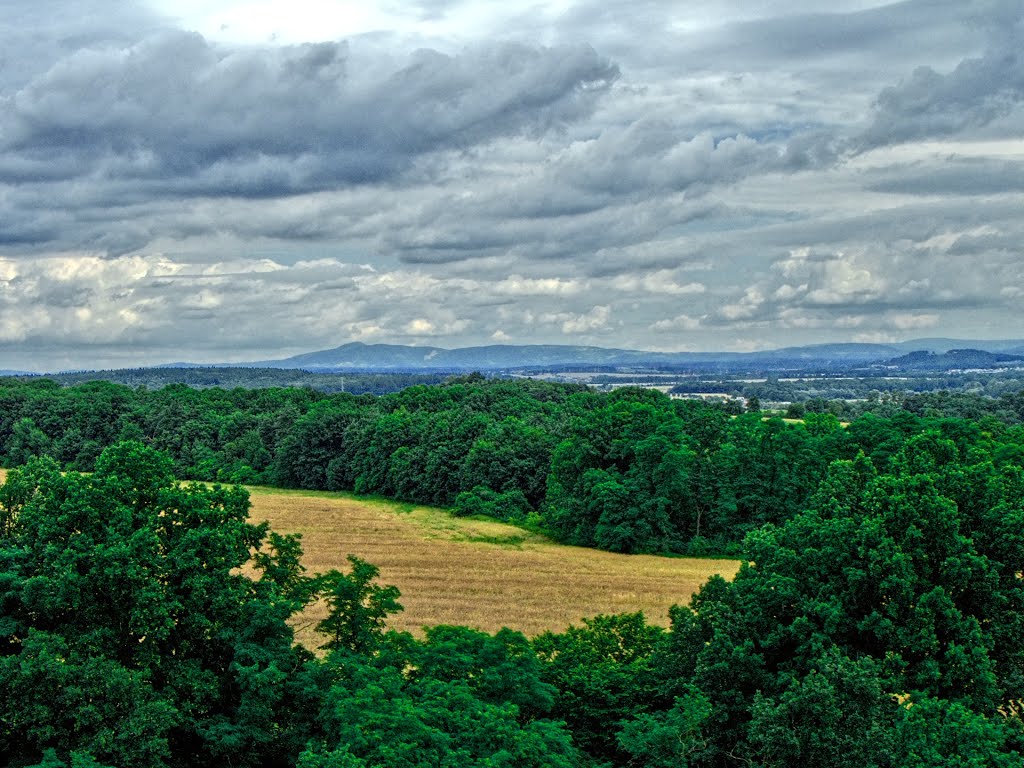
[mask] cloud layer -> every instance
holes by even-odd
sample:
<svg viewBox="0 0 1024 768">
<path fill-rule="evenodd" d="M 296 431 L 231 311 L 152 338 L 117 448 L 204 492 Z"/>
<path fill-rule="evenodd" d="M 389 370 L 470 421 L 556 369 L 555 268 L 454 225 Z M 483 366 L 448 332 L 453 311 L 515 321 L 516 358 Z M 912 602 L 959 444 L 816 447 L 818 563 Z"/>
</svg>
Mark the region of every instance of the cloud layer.
<svg viewBox="0 0 1024 768">
<path fill-rule="evenodd" d="M 861 2 L 771 4 L 731 0 L 707 14 L 661 0 L 635 4 L 578 2 L 530 14 L 457 3 L 396 5 L 392 26 L 310 41 L 226 40 L 137 4 L 109 22 L 89 4 L 62 0 L 52 8 L 8 0 L 0 26 L 0 269 L 0 368 L 93 367 L 173 360 L 256 359 L 360 340 L 459 346 L 478 343 L 583 343 L 663 349 L 754 348 L 820 341 L 901 339 L 921 335 L 1024 337 L 1022 238 L 1024 234 L 1024 23 L 1019 2 L 877 4 Z"/>
</svg>

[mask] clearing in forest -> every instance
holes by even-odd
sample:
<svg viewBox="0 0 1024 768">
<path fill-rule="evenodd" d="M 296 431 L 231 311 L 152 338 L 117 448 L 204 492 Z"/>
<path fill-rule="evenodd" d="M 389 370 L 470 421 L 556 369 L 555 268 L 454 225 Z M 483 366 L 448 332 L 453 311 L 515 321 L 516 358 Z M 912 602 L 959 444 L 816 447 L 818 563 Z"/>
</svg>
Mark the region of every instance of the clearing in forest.
<svg viewBox="0 0 1024 768">
<path fill-rule="evenodd" d="M 464 625 L 492 632 L 506 626 L 532 636 L 546 630 L 561 631 L 587 617 L 604 614 L 643 611 L 650 622 L 667 626 L 669 606 L 688 603 L 692 594 L 714 573 L 731 579 L 739 567 L 738 561 L 618 554 L 557 544 L 545 537 L 500 522 L 453 517 L 443 510 L 334 493 L 251 488 L 253 521 L 267 520 L 278 533 L 301 533 L 305 565 L 310 573 L 331 569 L 348 570 L 347 554 L 353 554 L 379 567 L 381 583 L 398 586 L 404 611 L 391 618 L 390 626 L 416 633 L 424 626 L 440 624 Z M 323 606 L 311 606 L 298 623 L 300 639 L 313 643 L 311 626 L 325 616 Z"/>
</svg>

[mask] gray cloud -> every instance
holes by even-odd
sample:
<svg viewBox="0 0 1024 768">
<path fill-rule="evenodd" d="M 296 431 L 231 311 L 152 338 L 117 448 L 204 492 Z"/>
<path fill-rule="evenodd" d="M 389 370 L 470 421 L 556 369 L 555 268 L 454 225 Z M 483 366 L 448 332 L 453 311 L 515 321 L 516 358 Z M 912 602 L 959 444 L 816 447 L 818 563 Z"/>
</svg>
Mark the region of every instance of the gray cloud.
<svg viewBox="0 0 1024 768">
<path fill-rule="evenodd" d="M 871 190 L 880 192 L 913 195 L 959 195 L 963 196 L 992 195 L 1013 192 L 1024 192 L 1024 162 L 1019 161 L 978 158 L 960 158 L 952 157 L 946 159 L 940 167 L 918 167 L 901 168 L 891 173 L 888 178 L 870 185 Z"/>
<path fill-rule="evenodd" d="M 1019 136 L 1024 128 L 1024 56 L 1020 53 L 1024 45 L 1024 22 L 1019 4 L 1014 3 L 1015 11 L 1008 19 L 1005 11 L 989 21 L 1004 22 L 991 28 L 992 43 L 983 56 L 963 59 L 948 74 L 941 74 L 930 66 L 918 66 L 910 76 L 898 84 L 887 87 L 878 96 L 872 122 L 860 139 L 861 148 L 914 140 L 949 136 L 967 132 L 977 133 L 986 127 L 998 124 L 996 135 Z"/>
<path fill-rule="evenodd" d="M 111 46 L 129 46 L 144 36 L 164 28 L 164 22 L 154 13 L 138 3 L 120 1 L 113 4 L 107 0 L 49 0 L 45 4 L 21 2 L 17 0 L 0 0 L 0 37 L 5 43 L 0 47 L 0 95 L 16 90 L 38 74 L 44 72 L 56 61 L 81 49 Z"/>
<path fill-rule="evenodd" d="M 463 150 L 504 136 L 524 134 L 536 137 L 586 115 L 617 75 L 615 67 L 586 46 L 537 49 L 515 44 L 496 44 L 449 56 L 430 51 L 415 52 L 398 69 L 353 73 L 344 43 L 322 43 L 282 48 L 224 49 L 188 32 L 164 32 L 127 47 L 84 48 L 66 55 L 11 94 L 0 96 L 0 184 L 8 185 L 9 194 L 0 199 L 0 241 L 9 244 L 64 244 L 122 253 L 141 248 L 158 235 L 180 233 L 180 226 L 161 224 L 160 201 L 186 201 L 212 197 L 241 197 L 272 200 L 352 186 L 395 182 L 404 174 L 434 175 L 428 163 L 416 163 L 439 150 Z M 268 234 L 285 238 L 331 236 L 309 220 L 295 221 Z M 54 198 L 63 200 L 63 211 L 51 211 Z"/>
<path fill-rule="evenodd" d="M 542 132 L 587 114 L 596 96 L 616 77 L 615 67 L 588 48 L 535 49 L 508 44 L 452 57 L 421 50 L 403 68 L 377 79 L 350 72 L 344 43 L 312 44 L 279 49 L 223 50 L 194 34 L 169 32 L 124 48 L 81 49 L 64 58 L 3 101 L 0 150 L 4 164 L 28 166 L 21 173 L 8 171 L 3 180 L 26 181 L 32 164 L 46 157 L 47 175 L 74 178 L 90 173 L 113 179 L 188 179 L 187 192 L 269 196 L 392 178 L 419 154 L 450 147 L 468 146 L 519 131 Z"/>
<path fill-rule="evenodd" d="M 961 3 L 919 0 L 868 7 L 854 0 L 831 3 L 730 0 L 705 9 L 657 0 L 636 4 L 579 0 L 563 9 L 479 11 L 480 5 L 432 0 L 402 7 L 403 16 L 443 30 L 429 39 L 387 30 L 306 45 L 227 45 L 186 31 L 130 2 L 122 15 L 97 14 L 95 2 L 62 2 L 55 13 L 15 0 L 0 2 L 0 297 L 0 352 L 5 366 L 56 367 L 102 361 L 258 359 L 356 340 L 435 344 L 577 342 L 667 349 L 748 348 L 830 340 L 906 338 L 915 335 L 1024 335 L 1024 273 L 1018 263 L 1024 226 L 1021 28 L 1019 0 Z M 470 32 L 456 33 L 469 8 L 474 10 Z"/>
</svg>

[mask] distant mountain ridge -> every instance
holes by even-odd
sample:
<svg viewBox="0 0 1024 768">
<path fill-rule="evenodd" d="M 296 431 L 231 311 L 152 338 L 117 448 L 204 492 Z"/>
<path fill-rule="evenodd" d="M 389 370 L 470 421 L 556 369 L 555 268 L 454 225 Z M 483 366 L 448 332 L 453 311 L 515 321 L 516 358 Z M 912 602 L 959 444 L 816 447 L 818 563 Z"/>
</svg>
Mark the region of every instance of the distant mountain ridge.
<svg viewBox="0 0 1024 768">
<path fill-rule="evenodd" d="M 1001 352 L 992 352 L 975 349 L 955 349 L 942 353 L 935 353 L 925 350 L 912 352 L 906 355 L 887 361 L 886 364 L 905 371 L 910 370 L 933 371 L 977 369 L 991 369 L 1011 366 L 1024 362 L 1024 355 Z"/>
<path fill-rule="evenodd" d="M 755 359 L 771 360 L 827 357 L 846 360 L 874 360 L 893 355 L 899 351 L 889 347 L 867 350 L 861 349 L 862 345 L 851 345 L 851 350 L 832 350 L 828 355 L 816 355 L 799 348 L 758 353 L 721 352 L 697 353 L 671 353 L 575 345 L 493 345 L 448 349 L 437 347 L 419 347 L 352 342 L 336 348 L 302 354 L 283 359 L 262 361 L 245 364 L 257 367 L 288 367 L 312 370 L 367 370 L 398 369 L 502 370 L 522 368 L 582 365 L 591 366 L 670 365 L 749 361 Z"/>
<path fill-rule="evenodd" d="M 818 344 L 752 352 L 687 352 L 671 353 L 577 345 L 489 345 L 449 349 L 431 346 L 415 346 L 353 342 L 335 348 L 305 353 L 285 358 L 223 365 L 234 366 L 302 369 L 312 371 L 416 371 L 487 371 L 580 366 L 658 366 L 706 368 L 720 366 L 786 368 L 822 367 L 827 368 L 882 364 L 916 352 L 932 354 L 931 363 L 940 365 L 949 362 L 952 367 L 979 367 L 999 361 L 984 355 L 1024 355 L 1024 340 L 987 341 L 944 339 L 924 339 L 888 344 L 856 343 Z M 963 352 L 979 352 L 971 365 Z"/>
<path fill-rule="evenodd" d="M 827 343 L 748 352 L 662 352 L 580 345 L 485 345 L 450 349 L 440 347 L 352 342 L 330 349 L 313 351 L 284 358 L 241 362 L 176 362 L 148 367 L 152 369 L 225 369 L 252 368 L 298 370 L 313 373 L 399 373 L 456 375 L 476 371 L 496 373 L 556 373 L 575 369 L 595 372 L 652 369 L 681 373 L 708 374 L 838 373 L 855 376 L 884 368 L 930 371 L 1016 367 L 1024 362 L 1024 340 L 974 340 L 931 338 L 892 343 Z M 34 376 L 40 372 L 0 369 L 0 376 Z M 96 372 L 82 367 L 62 371 Z"/>
</svg>

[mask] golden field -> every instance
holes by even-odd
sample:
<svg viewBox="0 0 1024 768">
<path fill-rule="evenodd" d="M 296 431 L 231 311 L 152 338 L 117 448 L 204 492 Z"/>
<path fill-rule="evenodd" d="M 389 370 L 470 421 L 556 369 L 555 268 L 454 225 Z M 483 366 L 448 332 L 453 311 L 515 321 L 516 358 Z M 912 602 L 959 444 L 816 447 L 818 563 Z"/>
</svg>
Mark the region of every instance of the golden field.
<svg viewBox="0 0 1024 768">
<path fill-rule="evenodd" d="M 442 510 L 341 494 L 251 487 L 253 522 L 267 521 L 279 533 L 301 533 L 305 565 L 309 573 L 348 568 L 347 554 L 355 555 L 379 567 L 381 582 L 399 587 L 404 611 L 391 618 L 391 627 L 416 632 L 424 626 L 439 624 L 465 625 L 491 632 L 506 626 L 532 636 L 546 630 L 560 630 L 597 614 L 643 611 L 650 622 L 667 626 L 669 606 L 686 603 L 708 576 L 718 573 L 730 579 L 739 567 L 736 561 L 618 554 L 556 544 L 545 537 L 500 522 L 457 518 Z M 316 646 L 312 626 L 325 615 L 323 606 L 311 606 L 296 623 L 300 640 Z"/>
<path fill-rule="evenodd" d="M 643 611 L 651 622 L 667 626 L 669 606 L 684 603 L 715 572 L 731 578 L 739 567 L 736 561 L 613 554 L 586 548 L 559 545 L 542 536 L 499 522 L 457 518 L 437 509 L 332 494 L 252 488 L 252 519 L 269 521 L 273 529 L 282 533 L 301 532 L 307 570 L 314 572 L 347 567 L 346 555 L 353 554 L 379 567 L 381 582 L 398 586 L 405 611 L 392 618 L 392 627 L 415 631 L 426 625 L 461 624 L 493 632 L 505 626 L 533 635 L 545 630 L 559 630 L 596 614 Z M 313 623 L 323 617 L 322 610 L 309 609 L 304 621 Z"/>
</svg>

